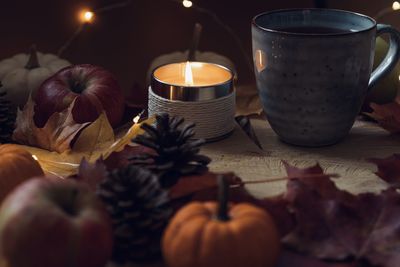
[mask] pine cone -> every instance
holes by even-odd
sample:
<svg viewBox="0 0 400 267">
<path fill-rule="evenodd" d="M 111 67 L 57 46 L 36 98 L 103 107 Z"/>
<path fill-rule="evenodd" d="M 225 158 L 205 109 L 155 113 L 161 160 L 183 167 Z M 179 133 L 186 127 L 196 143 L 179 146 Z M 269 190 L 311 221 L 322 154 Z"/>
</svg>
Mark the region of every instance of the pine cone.
<svg viewBox="0 0 400 267">
<path fill-rule="evenodd" d="M 112 219 L 114 232 L 114 243 L 113 260 L 117 262 L 122 263 L 129 261 L 139 261 L 148 260 L 160 256 L 160 240 L 164 229 L 172 213 L 170 206 L 167 192 L 160 188 L 158 180 L 156 176 L 148 170 L 139 168 L 135 166 L 128 166 L 121 169 L 117 169 L 110 173 L 106 179 L 99 186 L 97 192 L 98 196 L 103 200 Z"/>
<path fill-rule="evenodd" d="M 207 165 L 211 160 L 206 156 L 198 154 L 201 146 L 205 143 L 205 139 L 193 139 L 195 134 L 194 130 L 195 124 L 189 123 L 183 125 L 185 119 L 177 117 L 170 118 L 168 114 L 164 113 L 156 116 L 156 126 L 152 126 L 147 124 L 141 125 L 145 131 L 145 135 L 140 135 L 133 139 L 133 142 L 152 149 L 155 153 L 148 153 L 136 155 L 130 159 L 132 164 L 144 167 L 152 171 L 158 175 L 162 187 L 167 188 L 171 187 L 176 184 L 180 177 L 188 175 L 199 174 L 208 170 Z"/>
<path fill-rule="evenodd" d="M 0 92 L 0 143 L 8 143 L 12 142 L 12 136 L 15 126 L 16 114 L 16 110 L 12 107 L 10 102 L 4 98 L 6 94 L 6 92 Z M 1 83 L 0 86 L 1 88 Z"/>
</svg>

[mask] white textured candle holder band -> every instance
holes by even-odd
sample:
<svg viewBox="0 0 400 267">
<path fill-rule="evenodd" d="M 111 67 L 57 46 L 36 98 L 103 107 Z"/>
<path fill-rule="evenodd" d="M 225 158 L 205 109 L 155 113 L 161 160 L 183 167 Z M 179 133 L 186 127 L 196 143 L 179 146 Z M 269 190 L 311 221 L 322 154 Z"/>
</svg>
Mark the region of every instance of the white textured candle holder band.
<svg viewBox="0 0 400 267">
<path fill-rule="evenodd" d="M 185 62 L 181 63 L 174 63 L 158 67 L 152 74 L 151 85 L 149 88 L 149 95 L 148 110 L 150 116 L 159 113 L 167 113 L 171 115 L 183 117 L 186 121 L 195 123 L 195 136 L 198 138 L 203 138 L 209 141 L 219 140 L 232 132 L 235 126 L 234 118 L 235 112 L 235 101 L 234 78 L 232 71 L 220 65 L 216 64 L 200 62 Z"/>
<path fill-rule="evenodd" d="M 233 91 L 226 96 L 215 99 L 192 102 L 166 99 L 154 93 L 151 87 L 149 87 L 149 95 L 148 108 L 149 116 L 164 112 L 174 116 L 179 116 L 185 118 L 186 121 L 194 122 L 196 125 L 195 130 L 196 134 L 196 138 L 203 138 L 209 141 L 213 141 L 221 139 L 231 133 L 235 127 L 234 117 L 235 113 L 235 92 Z"/>
</svg>

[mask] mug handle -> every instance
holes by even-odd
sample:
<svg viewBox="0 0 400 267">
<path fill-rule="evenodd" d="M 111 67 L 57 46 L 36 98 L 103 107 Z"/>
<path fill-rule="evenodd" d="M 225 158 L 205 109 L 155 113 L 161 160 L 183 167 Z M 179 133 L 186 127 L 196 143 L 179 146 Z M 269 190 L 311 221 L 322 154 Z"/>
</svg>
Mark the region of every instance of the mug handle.
<svg viewBox="0 0 400 267">
<path fill-rule="evenodd" d="M 377 33 L 376 37 L 386 33 L 390 35 L 390 43 L 389 50 L 386 56 L 379 66 L 374 70 L 372 74 L 369 83 L 368 88 L 369 92 L 373 86 L 374 87 L 381 79 L 392 71 L 396 65 L 400 57 L 400 32 L 391 26 L 383 24 L 377 24 Z"/>
</svg>

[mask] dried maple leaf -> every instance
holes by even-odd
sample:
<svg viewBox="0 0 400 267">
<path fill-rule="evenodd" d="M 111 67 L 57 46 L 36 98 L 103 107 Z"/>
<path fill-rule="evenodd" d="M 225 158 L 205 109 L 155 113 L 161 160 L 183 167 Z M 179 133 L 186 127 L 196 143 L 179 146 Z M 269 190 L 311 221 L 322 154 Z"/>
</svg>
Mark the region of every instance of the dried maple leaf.
<svg viewBox="0 0 400 267">
<path fill-rule="evenodd" d="M 378 171 L 374 173 L 382 179 L 388 183 L 393 187 L 399 188 L 400 186 L 400 154 L 395 154 L 391 156 L 383 159 L 374 158 L 368 159 L 368 161 L 377 165 L 378 169 Z"/>
<path fill-rule="evenodd" d="M 276 267 L 362 267 L 362 265 L 360 265 L 356 262 L 327 262 L 323 261 L 290 251 L 286 250 L 284 250 L 281 254 Z"/>
<path fill-rule="evenodd" d="M 253 203 L 266 210 L 272 217 L 280 233 L 281 237 L 285 236 L 293 230 L 295 226 L 295 219 L 293 215 L 287 208 L 288 202 L 283 195 L 278 195 L 280 196 L 270 197 L 252 202 Z"/>
<path fill-rule="evenodd" d="M 95 163 L 91 163 L 83 159 L 80 164 L 77 175 L 68 178 L 73 179 L 83 183 L 87 185 L 91 190 L 96 191 L 98 184 L 106 178 L 108 174 L 106 167 L 102 159 L 98 159 Z"/>
<path fill-rule="evenodd" d="M 73 153 L 84 153 L 86 158 L 87 158 L 91 161 L 98 159 L 115 141 L 115 137 L 113 129 L 108 120 L 107 115 L 103 112 L 97 119 L 83 130 L 80 134 L 73 146 Z"/>
<path fill-rule="evenodd" d="M 399 133 L 400 131 L 400 105 L 397 101 L 390 103 L 381 105 L 373 103 L 370 104 L 371 108 L 373 109 L 373 113 L 364 113 L 368 116 L 376 120 L 381 127 L 388 131 L 392 133 Z"/>
<path fill-rule="evenodd" d="M 127 144 L 122 151 L 115 151 L 110 154 L 104 161 L 106 166 L 108 170 L 112 170 L 114 169 L 123 167 L 130 164 L 130 160 L 129 159 L 134 155 L 141 154 L 145 152 L 151 152 L 152 150 L 146 147 L 138 145 L 132 146 L 128 145 Z"/>
<path fill-rule="evenodd" d="M 146 131 L 144 131 L 141 126 L 144 124 L 152 124 L 156 121 L 154 116 L 145 120 L 140 123 L 134 123 L 131 127 L 125 134 L 124 136 L 123 136 L 111 145 L 110 148 L 104 156 L 106 157 L 110 156 L 113 152 L 120 152 L 124 150 L 126 146 L 132 144 L 132 139 L 133 139 L 137 136 L 142 134 Z"/>
<path fill-rule="evenodd" d="M 319 192 L 324 194 L 324 195 L 332 197 L 331 193 L 332 194 L 337 192 L 335 190 L 336 186 L 334 182 L 329 177 L 337 177 L 333 175 L 328 175 L 324 173 L 323 169 L 321 167 L 318 163 L 314 166 L 306 168 L 298 168 L 291 165 L 285 161 L 282 162 L 286 170 L 289 180 L 294 178 L 298 179 L 307 184 L 310 184 L 318 188 Z"/>
<path fill-rule="evenodd" d="M 89 123 L 78 124 L 74 120 L 71 112 L 75 102 L 70 105 L 69 108 L 59 113 L 53 113 L 43 128 L 38 128 L 35 124 L 33 117 L 34 113 L 34 102 L 30 98 L 22 111 L 18 111 L 16 122 L 16 128 L 13 134 L 13 140 L 14 140 L 25 145 L 29 145 L 39 147 L 51 151 L 55 151 L 60 153 L 71 150 L 70 145 L 72 141 L 81 130 L 86 127 Z"/>
<path fill-rule="evenodd" d="M 202 175 L 195 175 L 191 176 L 183 177 L 179 180 L 177 184 L 172 187 L 169 192 L 170 199 L 177 199 L 186 197 L 191 196 L 204 190 L 213 189 L 218 188 L 218 179 L 217 179 L 220 174 L 209 172 Z M 243 181 L 232 173 L 227 174 L 221 174 L 226 177 L 227 181 L 231 186 L 236 185 L 240 185 Z"/>
<path fill-rule="evenodd" d="M 379 194 L 368 193 L 353 195 L 336 187 L 328 177 L 321 175 L 320 179 L 313 179 L 303 178 L 300 174 L 307 175 L 307 169 L 301 170 L 287 165 L 288 175 L 293 176 L 288 172 L 297 172 L 297 178 L 292 178 L 288 181 L 286 197 L 288 201 L 288 207 L 294 212 L 297 224 L 293 231 L 284 237 L 284 243 L 297 250 L 322 259 L 342 260 L 346 259 L 365 260 L 372 264 L 387 267 L 397 267 L 400 260 L 400 216 L 400 195 L 393 189 L 384 191 Z M 318 168 L 314 167 L 310 169 L 316 172 Z"/>
</svg>

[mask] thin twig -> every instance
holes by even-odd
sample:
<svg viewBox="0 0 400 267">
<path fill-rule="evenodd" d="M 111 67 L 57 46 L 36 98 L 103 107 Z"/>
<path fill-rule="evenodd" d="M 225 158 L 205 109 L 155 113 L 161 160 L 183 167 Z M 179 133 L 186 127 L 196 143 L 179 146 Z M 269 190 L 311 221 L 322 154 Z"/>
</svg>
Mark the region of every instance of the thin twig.
<svg viewBox="0 0 400 267">
<path fill-rule="evenodd" d="M 57 55 L 61 58 L 62 55 L 80 35 L 87 25 L 87 23 L 83 23 L 78 26 L 78 27 L 68 40 L 62 45 L 58 51 Z M 100 14 L 116 9 L 128 6 L 132 3 L 132 0 L 128 0 L 119 3 L 108 5 L 95 10 L 94 11 L 95 14 Z"/>
<path fill-rule="evenodd" d="M 86 26 L 86 24 L 80 24 L 78 28 L 76 30 L 70 37 L 60 48 L 57 53 L 58 57 L 61 57 L 64 52 L 68 49 L 75 39 L 79 36 Z"/>
<path fill-rule="evenodd" d="M 243 55 L 244 58 L 250 71 L 253 72 L 253 63 L 246 50 L 243 45 L 242 41 L 231 27 L 222 21 L 217 15 L 217 14 L 209 10 L 199 6 L 198 5 L 193 3 L 192 8 L 197 11 L 201 13 L 205 14 L 209 16 L 228 33 L 233 39 Z M 178 0 L 169 0 L 176 3 L 179 3 L 179 5 L 182 5 L 182 1 Z"/>
<path fill-rule="evenodd" d="M 391 7 L 387 7 L 387 8 L 380 10 L 373 18 L 377 21 L 386 15 L 397 11 L 398 10 L 395 10 Z"/>
<path fill-rule="evenodd" d="M 285 177 L 269 178 L 260 180 L 246 181 L 241 182 L 241 183 L 234 185 L 231 186 L 231 188 L 241 187 L 241 186 L 253 184 L 271 183 L 274 182 L 285 181 L 287 180 L 299 178 L 296 176 L 287 176 Z M 337 174 L 311 174 L 307 175 L 302 175 L 301 178 L 305 178 L 306 179 L 310 178 L 327 177 L 337 178 L 340 176 Z"/>
<path fill-rule="evenodd" d="M 109 5 L 98 9 L 94 11 L 96 13 L 94 14 L 99 14 L 110 11 L 111 10 L 117 9 L 128 6 L 132 3 L 132 0 L 128 0 L 126 1 L 114 4 Z"/>
</svg>

